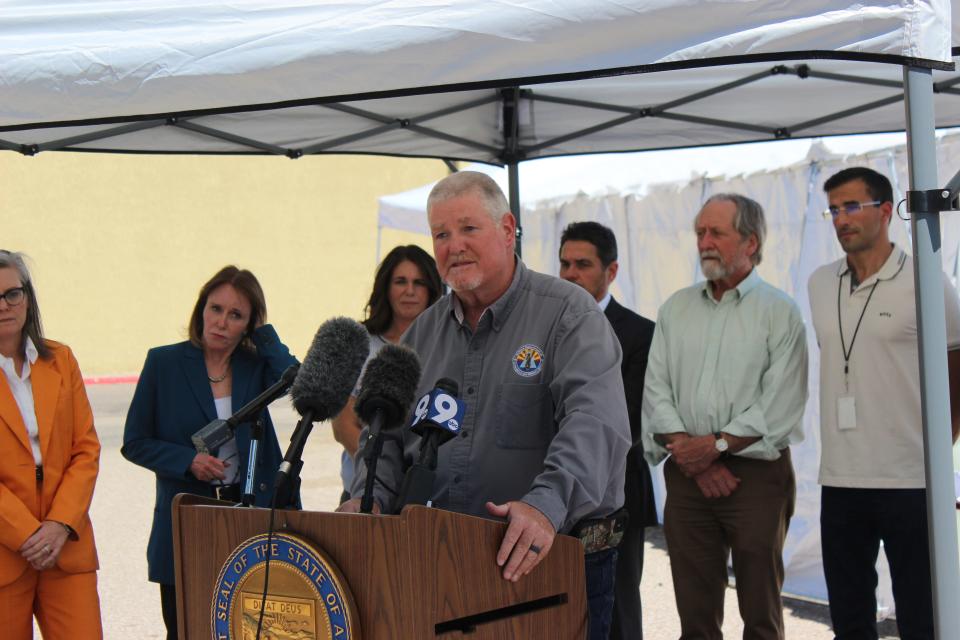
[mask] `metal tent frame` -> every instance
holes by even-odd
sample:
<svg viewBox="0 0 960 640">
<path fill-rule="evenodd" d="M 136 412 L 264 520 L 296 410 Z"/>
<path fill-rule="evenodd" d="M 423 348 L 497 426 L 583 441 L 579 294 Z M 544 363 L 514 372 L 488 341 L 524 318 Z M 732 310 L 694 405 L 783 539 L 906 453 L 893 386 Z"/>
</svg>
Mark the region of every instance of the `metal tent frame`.
<svg viewBox="0 0 960 640">
<path fill-rule="evenodd" d="M 677 70 L 677 65 L 651 65 L 630 69 L 609 69 L 559 77 L 548 77 L 379 93 L 190 111 L 0 126 L 0 148 L 29 155 L 50 151 L 277 155 L 290 158 L 329 153 L 367 153 L 477 161 L 508 165 L 510 206 L 519 214 L 518 164 L 527 159 L 591 151 L 567 146 L 572 140 L 587 141 L 640 121 L 671 121 L 718 130 L 736 130 L 746 134 L 740 141 L 834 134 L 827 126 L 856 115 L 904 103 L 909 160 L 913 236 L 924 437 L 936 633 L 939 638 L 960 638 L 960 572 L 952 479 L 951 436 L 944 313 L 941 284 L 939 212 L 932 199 L 921 195 L 939 190 L 935 152 L 935 98 L 952 98 L 960 93 L 960 76 L 943 77 L 934 83 L 934 69 L 945 65 L 895 56 L 862 56 L 819 52 L 815 55 L 793 54 L 688 63 L 683 69 L 734 63 L 768 66 L 703 90 L 644 105 L 586 100 L 563 95 L 564 82 L 598 80 L 627 74 Z M 759 124 L 723 117 L 712 117 L 683 109 L 700 105 L 704 100 L 784 78 L 801 82 L 820 81 L 891 93 L 862 102 L 841 93 L 844 105 L 803 121 Z M 230 129 L 233 116 L 266 117 L 276 110 L 317 110 L 347 118 L 357 126 L 352 131 L 294 144 L 282 140 L 256 139 Z M 181 149 L 137 149 L 114 143 L 134 134 L 164 127 L 234 146 L 227 150 Z M 548 136 L 545 140 L 528 139 L 529 118 L 538 106 L 578 110 L 596 120 L 587 126 Z M 494 108 L 502 137 L 494 142 L 447 131 L 437 122 L 448 116 L 482 108 Z M 854 76 L 819 68 L 817 64 L 784 65 L 784 59 L 854 60 L 902 67 L 902 80 Z M 383 148 L 355 146 L 399 131 L 449 145 L 443 153 L 391 151 Z M 403 112 L 404 99 L 430 93 L 455 97 L 448 105 L 422 112 Z M 643 145 L 625 143 L 604 151 L 643 150 Z M 960 125 L 960 115 L 938 122 L 941 126 Z M 390 101 L 390 109 L 375 109 L 364 103 Z M 56 137 L 59 129 L 70 129 L 70 135 Z"/>
<path fill-rule="evenodd" d="M 417 153 L 415 157 L 437 157 L 452 167 L 457 159 L 507 166 L 509 179 L 509 202 L 518 219 L 518 241 L 522 234 L 518 163 L 528 159 L 571 155 L 562 145 L 645 119 L 659 119 L 748 133 L 747 140 L 758 141 L 822 135 L 814 129 L 906 100 L 905 81 L 825 71 L 805 63 L 791 65 L 777 64 L 744 74 L 741 78 L 656 103 L 640 106 L 569 97 L 550 93 L 551 85 L 542 85 L 543 90 L 517 85 L 504 88 L 480 90 L 480 94 L 439 109 L 421 113 L 402 111 L 399 115 L 353 105 L 350 101 L 332 101 L 320 98 L 283 105 L 239 106 L 207 110 L 30 125 L 0 126 L 0 148 L 30 156 L 49 151 L 91 151 L 117 153 L 134 153 L 128 149 L 110 146 L 109 140 L 162 127 L 171 127 L 236 146 L 235 150 L 224 152 L 169 149 L 162 153 L 200 153 L 240 155 L 276 155 L 294 159 L 318 154 L 372 153 L 368 151 L 350 151 L 350 145 L 374 141 L 385 134 L 401 131 L 426 139 L 439 140 L 462 147 L 464 152 L 458 155 Z M 798 122 L 771 125 L 684 113 L 681 108 L 781 76 L 800 80 L 820 80 L 855 86 L 879 87 L 893 92 L 883 97 L 830 110 L 828 104 L 821 115 Z M 297 109 L 310 106 L 350 116 L 356 131 L 297 146 L 274 140 L 253 138 L 230 131 L 215 120 L 233 114 Z M 543 140 L 525 142 L 522 111 L 541 103 L 592 113 L 603 119 L 590 126 L 557 134 Z M 499 113 L 501 140 L 498 145 L 452 132 L 429 123 L 445 117 L 491 106 Z M 951 75 L 931 84 L 934 95 L 960 96 L 960 75 Z M 46 140 L 37 140 L 41 132 L 88 127 L 90 131 Z M 7 133 L 29 138 L 21 143 L 2 137 Z M 960 118 L 942 124 L 960 125 Z M 621 151 L 638 150 L 634 145 Z"/>
</svg>

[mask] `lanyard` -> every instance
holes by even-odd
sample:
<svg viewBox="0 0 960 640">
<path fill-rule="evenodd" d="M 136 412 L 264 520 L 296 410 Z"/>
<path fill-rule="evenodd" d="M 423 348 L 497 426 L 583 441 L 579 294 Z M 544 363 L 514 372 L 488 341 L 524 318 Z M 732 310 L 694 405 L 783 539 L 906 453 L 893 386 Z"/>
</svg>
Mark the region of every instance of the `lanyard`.
<svg viewBox="0 0 960 640">
<path fill-rule="evenodd" d="M 837 299 L 838 321 L 842 350 L 844 358 L 844 376 L 845 392 L 849 392 L 848 376 L 849 368 L 849 361 L 858 332 L 866 310 L 880 281 L 878 278 L 872 287 L 860 315 L 848 350 L 845 344 L 842 322 L 841 309 L 841 297 L 843 276 L 841 275 L 838 282 L 838 295 Z"/>
</svg>

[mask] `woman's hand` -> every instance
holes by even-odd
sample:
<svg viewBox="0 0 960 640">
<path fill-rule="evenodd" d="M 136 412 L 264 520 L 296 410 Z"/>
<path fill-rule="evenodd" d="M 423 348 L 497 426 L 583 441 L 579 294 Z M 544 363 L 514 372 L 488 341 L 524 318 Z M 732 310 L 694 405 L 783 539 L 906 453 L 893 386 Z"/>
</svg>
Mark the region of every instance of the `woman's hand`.
<svg viewBox="0 0 960 640">
<path fill-rule="evenodd" d="M 198 453 L 195 457 L 190 466 L 191 473 L 199 480 L 203 482 L 211 482 L 214 480 L 223 480 L 225 477 L 225 468 L 229 466 L 229 462 L 225 462 L 215 457 L 205 454 Z"/>
<path fill-rule="evenodd" d="M 29 537 L 19 550 L 24 559 L 28 561 L 35 570 L 40 571 L 52 568 L 55 564 L 64 544 L 69 536 L 63 524 L 53 521 L 44 521 L 35 533 Z"/>
</svg>

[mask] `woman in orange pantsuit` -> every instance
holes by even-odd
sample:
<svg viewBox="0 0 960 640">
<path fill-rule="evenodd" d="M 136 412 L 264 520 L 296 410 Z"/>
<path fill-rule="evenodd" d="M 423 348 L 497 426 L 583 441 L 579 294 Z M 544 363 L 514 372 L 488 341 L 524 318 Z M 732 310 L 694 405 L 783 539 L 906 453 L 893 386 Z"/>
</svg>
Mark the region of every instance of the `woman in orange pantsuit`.
<svg viewBox="0 0 960 640">
<path fill-rule="evenodd" d="M 68 346 L 44 339 L 35 292 L 21 254 L 0 250 L 0 451 L 0 635 L 9 640 L 31 639 L 35 616 L 45 639 L 69 638 L 80 640 L 103 638 L 97 584 L 98 559 L 88 512 L 97 478 L 100 447 L 77 361 Z"/>
</svg>

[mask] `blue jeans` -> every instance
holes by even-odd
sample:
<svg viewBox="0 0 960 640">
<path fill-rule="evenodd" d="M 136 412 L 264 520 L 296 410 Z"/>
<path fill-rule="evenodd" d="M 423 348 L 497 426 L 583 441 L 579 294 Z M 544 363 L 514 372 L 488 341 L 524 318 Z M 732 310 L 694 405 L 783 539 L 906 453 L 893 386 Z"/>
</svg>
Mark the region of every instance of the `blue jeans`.
<svg viewBox="0 0 960 640">
<path fill-rule="evenodd" d="M 873 640 L 877 639 L 875 591 L 878 581 L 875 565 L 882 539 L 890 569 L 899 634 L 905 640 L 930 640 L 934 639 L 930 563 L 928 547 L 926 496 L 924 489 L 855 489 L 823 486 L 822 490 L 821 513 L 821 534 L 824 568 L 834 633 L 838 640 Z"/>
<path fill-rule="evenodd" d="M 589 640 L 607 640 L 609 636 L 613 611 L 615 578 L 617 555 L 617 550 L 613 548 L 585 555 L 585 569 L 586 589 L 588 601 L 588 614 Z"/>
</svg>

